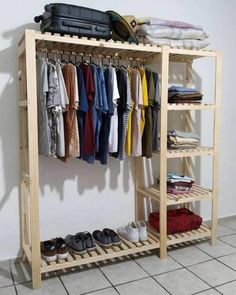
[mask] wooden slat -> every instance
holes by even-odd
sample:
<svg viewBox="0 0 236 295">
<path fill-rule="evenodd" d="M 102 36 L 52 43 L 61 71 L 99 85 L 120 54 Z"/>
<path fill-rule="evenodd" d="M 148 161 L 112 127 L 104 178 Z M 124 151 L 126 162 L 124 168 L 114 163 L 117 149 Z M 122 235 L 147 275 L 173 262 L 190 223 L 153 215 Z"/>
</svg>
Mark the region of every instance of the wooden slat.
<svg viewBox="0 0 236 295">
<path fill-rule="evenodd" d="M 214 149 L 209 147 L 200 147 L 200 146 L 193 149 L 172 150 L 168 150 L 167 157 L 168 158 L 188 157 L 195 156 L 209 155 L 213 155 L 214 153 Z"/>
<path fill-rule="evenodd" d="M 207 104 L 199 103 L 201 104 L 187 103 L 169 103 L 167 108 L 169 109 L 167 110 L 205 110 L 214 109 L 215 107 L 215 105 L 213 104 Z"/>
</svg>

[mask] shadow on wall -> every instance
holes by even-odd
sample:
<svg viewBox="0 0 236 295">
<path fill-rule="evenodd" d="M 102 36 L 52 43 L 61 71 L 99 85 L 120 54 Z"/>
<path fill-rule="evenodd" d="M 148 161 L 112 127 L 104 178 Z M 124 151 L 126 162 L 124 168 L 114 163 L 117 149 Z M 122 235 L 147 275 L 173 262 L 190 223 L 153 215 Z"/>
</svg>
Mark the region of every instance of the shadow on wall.
<svg viewBox="0 0 236 295">
<path fill-rule="evenodd" d="M 7 76 L 6 84 L 1 91 L 1 95 L 0 100 L 1 104 L 0 113 L 1 122 L 0 127 L 0 135 L 3 157 L 3 185 L 5 188 L 5 192 L 0 201 L 0 211 L 8 199 L 11 192 L 18 184 L 18 94 L 17 61 L 17 45 L 26 28 L 35 28 L 35 24 L 30 23 L 2 33 L 2 38 L 11 43 L 11 46 L 0 51 L 0 73 Z"/>
</svg>

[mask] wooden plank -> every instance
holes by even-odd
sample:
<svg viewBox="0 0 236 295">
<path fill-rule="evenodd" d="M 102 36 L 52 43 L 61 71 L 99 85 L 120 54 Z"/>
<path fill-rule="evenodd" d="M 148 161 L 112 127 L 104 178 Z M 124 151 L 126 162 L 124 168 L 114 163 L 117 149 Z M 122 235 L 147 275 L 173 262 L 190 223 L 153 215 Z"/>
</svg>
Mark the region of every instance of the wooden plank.
<svg viewBox="0 0 236 295">
<path fill-rule="evenodd" d="M 217 53 L 215 52 L 217 51 L 209 50 L 200 50 L 188 49 L 184 49 L 170 48 L 169 53 L 170 51 L 170 55 L 174 54 L 191 56 L 200 57 L 215 57 Z"/>
<path fill-rule="evenodd" d="M 26 63 L 27 85 L 27 96 L 31 102 L 28 106 L 28 137 L 29 149 L 28 153 L 29 161 L 29 171 L 30 183 L 29 187 L 30 205 L 31 238 L 32 260 L 32 274 L 33 288 L 37 288 L 41 287 L 41 272 L 40 274 L 41 266 L 40 243 L 39 218 L 39 190 L 38 167 L 38 138 L 37 115 L 37 97 L 36 74 L 35 38 L 34 31 L 30 30 L 26 30 L 25 33 L 26 55 Z"/>
<path fill-rule="evenodd" d="M 214 149 L 210 147 L 200 147 L 200 146 L 194 149 L 190 149 L 176 150 L 168 150 L 167 157 L 167 158 L 171 158 L 188 157 L 197 156 L 210 155 L 214 155 Z"/>
<path fill-rule="evenodd" d="M 214 111 L 215 105 L 213 104 L 205 104 L 199 103 L 201 104 L 182 103 L 176 104 L 178 103 L 169 103 L 168 106 L 168 110 L 206 110 L 213 109 Z"/>
<path fill-rule="evenodd" d="M 213 164 L 212 195 L 213 195 L 212 202 L 212 216 L 211 229 L 212 233 L 211 242 L 214 246 L 216 244 L 217 240 L 217 219 L 218 203 L 217 201 L 218 197 L 219 175 L 219 152 L 220 130 L 220 104 L 222 87 L 221 83 L 222 67 L 222 56 L 220 52 L 217 52 L 215 63 L 215 104 L 216 105 L 214 117 L 214 151 Z"/>
<path fill-rule="evenodd" d="M 167 130 L 167 118 L 168 90 L 169 68 L 169 49 L 167 46 L 163 46 L 162 49 L 161 74 L 161 94 L 160 129 L 160 202 L 159 206 L 160 218 L 159 223 L 160 221 L 160 258 L 162 259 L 167 256 L 167 239 L 166 241 L 167 233 L 167 182 L 166 178 L 167 172 L 167 146 L 166 142 Z"/>
</svg>

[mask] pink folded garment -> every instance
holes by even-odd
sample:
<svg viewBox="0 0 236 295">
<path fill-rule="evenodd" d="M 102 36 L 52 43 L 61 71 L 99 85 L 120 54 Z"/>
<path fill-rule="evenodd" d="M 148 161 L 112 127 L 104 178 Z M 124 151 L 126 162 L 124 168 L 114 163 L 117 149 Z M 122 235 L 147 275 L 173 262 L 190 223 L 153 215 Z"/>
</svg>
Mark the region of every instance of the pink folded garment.
<svg viewBox="0 0 236 295">
<path fill-rule="evenodd" d="M 192 189 L 186 190 L 180 190 L 172 188 L 169 188 L 168 186 L 167 191 L 168 193 L 177 194 L 187 194 L 192 192 Z"/>
</svg>

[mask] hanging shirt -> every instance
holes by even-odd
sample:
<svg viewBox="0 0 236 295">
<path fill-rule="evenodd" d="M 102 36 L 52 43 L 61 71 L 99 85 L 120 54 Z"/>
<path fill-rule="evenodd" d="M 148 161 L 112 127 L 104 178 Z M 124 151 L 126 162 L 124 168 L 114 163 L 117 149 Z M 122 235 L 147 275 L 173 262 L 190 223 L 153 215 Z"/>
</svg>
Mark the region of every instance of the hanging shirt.
<svg viewBox="0 0 236 295">
<path fill-rule="evenodd" d="M 142 142 L 141 121 L 141 111 L 143 104 L 143 97 L 141 79 L 140 73 L 137 69 L 132 69 L 131 74 L 131 93 L 132 99 L 134 103 L 132 114 L 132 124 L 131 128 L 132 132 L 131 149 L 131 155 L 134 156 L 140 156 L 142 153 Z"/>
<path fill-rule="evenodd" d="M 80 150 L 79 135 L 78 128 L 76 111 L 78 106 L 79 99 L 78 94 L 78 84 L 77 79 L 76 68 L 73 64 L 68 64 L 63 67 L 63 72 L 65 84 L 67 91 L 69 101 L 69 105 L 67 105 L 66 110 L 64 114 L 65 139 L 65 157 L 61 160 L 66 161 L 68 157 L 78 157 L 80 154 Z"/>
<path fill-rule="evenodd" d="M 84 130 L 84 146 L 83 150 L 84 156 L 93 155 L 95 154 L 95 148 L 96 150 L 95 141 L 95 136 L 93 118 L 93 114 L 94 94 L 95 94 L 94 83 L 91 69 L 89 65 L 81 62 L 80 66 L 82 70 L 84 75 L 85 85 L 86 94 L 88 102 L 89 107 L 88 110 L 85 115 Z"/>
<path fill-rule="evenodd" d="M 38 144 L 39 154 L 42 155 L 47 156 L 51 156 L 50 143 L 50 131 L 48 123 L 48 118 L 46 102 L 49 89 L 48 84 L 48 78 L 47 71 L 48 73 L 47 63 L 45 59 L 37 59 L 37 65 L 36 63 L 37 73 L 37 99 L 38 121 Z"/>
<path fill-rule="evenodd" d="M 89 107 L 87 98 L 86 94 L 84 78 L 82 69 L 78 66 L 76 67 L 77 73 L 78 84 L 79 100 L 79 108 L 77 111 L 77 120 L 79 132 L 80 144 L 80 156 L 83 160 L 83 156 L 84 152 L 83 153 L 84 145 L 84 127 L 85 113 L 88 111 Z"/>
<path fill-rule="evenodd" d="M 142 92 L 143 102 L 143 106 L 141 112 L 141 133 L 143 134 L 144 127 L 145 123 L 145 109 L 148 105 L 148 94 L 147 83 L 146 76 L 144 68 L 141 67 L 137 69 L 139 70 L 141 76 Z"/>
<path fill-rule="evenodd" d="M 132 129 L 132 118 L 133 104 L 132 95 L 131 97 L 131 102 L 130 109 L 131 107 L 128 117 L 128 124 L 126 138 L 126 145 L 125 147 L 126 151 L 126 155 L 130 156 L 131 154 L 131 145 Z M 129 67 L 127 71 L 128 72 L 128 76 L 130 84 L 131 86 L 131 81 L 132 71 Z"/>
<path fill-rule="evenodd" d="M 109 100 L 109 96 L 112 102 L 109 106 L 109 113 L 112 115 L 110 125 L 109 139 L 108 148 L 108 152 L 111 153 L 116 153 L 118 150 L 118 113 L 117 109 L 118 101 L 120 97 L 118 89 L 117 81 L 117 77 L 115 68 L 111 67 L 109 67 L 107 71 L 109 75 L 107 85 L 107 89 L 109 89 L 109 93 L 108 98 Z"/>
<path fill-rule="evenodd" d="M 158 149 L 158 116 L 160 108 L 160 101 L 159 88 L 159 84 L 158 73 L 153 72 L 154 84 L 155 90 L 155 94 L 153 106 L 153 126 L 152 143 L 152 147 L 153 151 L 157 151 Z"/>
</svg>

